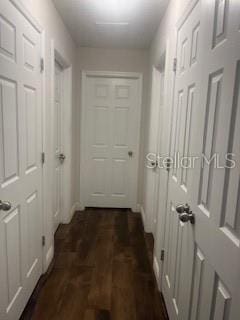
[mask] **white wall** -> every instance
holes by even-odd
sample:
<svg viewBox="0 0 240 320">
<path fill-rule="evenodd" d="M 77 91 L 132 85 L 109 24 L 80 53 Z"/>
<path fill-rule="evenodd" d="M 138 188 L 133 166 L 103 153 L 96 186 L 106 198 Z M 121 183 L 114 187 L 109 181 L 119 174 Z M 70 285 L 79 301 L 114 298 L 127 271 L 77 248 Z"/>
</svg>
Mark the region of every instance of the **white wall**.
<svg viewBox="0 0 240 320">
<path fill-rule="evenodd" d="M 45 85 L 46 97 L 45 101 L 46 107 L 46 118 L 45 116 L 46 129 L 44 133 L 46 142 L 46 162 L 45 166 L 46 170 L 45 193 L 46 201 L 44 211 L 44 234 L 46 237 L 46 245 L 44 251 L 44 264 L 46 269 L 50 262 L 53 255 L 53 249 L 54 243 L 53 234 L 52 191 L 52 176 L 53 158 L 54 154 L 53 149 L 53 110 L 51 100 L 51 41 L 53 38 L 57 49 L 66 59 L 72 66 L 73 72 L 72 78 L 73 88 L 72 96 L 73 106 L 69 105 L 67 110 L 64 110 L 70 120 L 75 119 L 74 113 L 76 112 L 77 104 L 76 86 L 77 80 L 77 49 L 71 37 L 62 21 L 51 0 L 22 0 L 22 1 L 28 9 L 33 17 L 36 19 L 45 31 L 45 70 L 46 74 L 45 81 L 46 87 Z M 76 175 L 74 171 L 76 164 L 73 145 L 72 133 L 69 132 L 66 143 L 72 146 L 71 148 L 68 148 L 67 161 L 65 169 L 68 176 L 68 190 L 65 196 L 65 200 L 63 220 L 65 221 L 69 221 L 72 207 L 74 204 L 74 180 Z M 69 122 L 67 126 L 71 125 Z"/>
<path fill-rule="evenodd" d="M 107 71 L 130 72 L 137 72 L 143 74 L 143 95 L 142 112 L 140 153 L 139 180 L 138 199 L 138 203 L 142 204 L 143 186 L 143 181 L 144 161 L 143 154 L 145 130 L 145 121 L 148 105 L 148 93 L 149 71 L 149 50 L 137 50 L 115 49 L 89 48 L 83 47 L 85 48 L 79 48 L 78 55 L 78 64 L 79 80 L 78 87 L 80 93 L 81 83 L 81 70 L 90 71 Z M 77 124 L 74 126 L 78 129 L 75 134 L 78 138 L 78 154 L 80 154 L 80 107 L 81 96 L 79 96 L 79 113 L 77 119 Z M 75 198 L 79 200 L 80 196 L 79 184 L 80 174 L 78 170 L 78 176 L 79 178 L 77 182 L 76 189 L 77 194 Z M 80 168 L 80 164 L 78 162 L 78 168 Z"/>
</svg>

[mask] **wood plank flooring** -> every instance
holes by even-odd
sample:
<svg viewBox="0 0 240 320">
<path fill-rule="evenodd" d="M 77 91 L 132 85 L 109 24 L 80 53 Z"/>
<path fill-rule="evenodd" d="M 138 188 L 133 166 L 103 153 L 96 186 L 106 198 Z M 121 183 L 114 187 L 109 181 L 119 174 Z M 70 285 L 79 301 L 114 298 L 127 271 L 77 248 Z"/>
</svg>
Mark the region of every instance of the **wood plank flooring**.
<svg viewBox="0 0 240 320">
<path fill-rule="evenodd" d="M 147 242 L 144 233 L 140 215 L 127 210 L 109 209 L 88 209 L 84 212 L 76 212 L 70 225 L 61 225 L 55 234 L 55 257 L 51 268 L 46 275 L 42 277 L 23 314 L 21 320 L 134 320 L 166 320 L 167 316 L 161 296 L 157 291 L 150 260 L 152 255 L 152 242 L 150 237 Z"/>
</svg>

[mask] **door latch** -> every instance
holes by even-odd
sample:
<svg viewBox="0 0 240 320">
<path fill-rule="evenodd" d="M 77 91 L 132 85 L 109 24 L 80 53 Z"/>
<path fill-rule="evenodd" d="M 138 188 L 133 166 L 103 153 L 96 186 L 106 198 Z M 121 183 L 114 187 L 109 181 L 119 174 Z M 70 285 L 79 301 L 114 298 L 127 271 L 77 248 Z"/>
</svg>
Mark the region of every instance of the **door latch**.
<svg viewBox="0 0 240 320">
<path fill-rule="evenodd" d="M 58 157 L 60 161 L 62 163 L 65 161 L 66 157 L 62 152 L 61 155 L 60 153 Z"/>
<path fill-rule="evenodd" d="M 165 255 L 165 250 L 161 250 L 161 255 L 160 260 L 163 261 L 164 261 Z"/>
</svg>

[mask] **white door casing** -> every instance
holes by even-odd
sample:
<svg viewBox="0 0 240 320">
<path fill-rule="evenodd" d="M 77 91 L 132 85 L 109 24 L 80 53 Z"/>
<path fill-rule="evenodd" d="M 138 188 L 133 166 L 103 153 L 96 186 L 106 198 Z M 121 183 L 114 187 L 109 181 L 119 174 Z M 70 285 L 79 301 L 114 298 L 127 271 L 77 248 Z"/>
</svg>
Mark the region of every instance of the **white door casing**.
<svg viewBox="0 0 240 320">
<path fill-rule="evenodd" d="M 154 260 L 153 267 L 160 291 L 162 291 L 163 259 L 164 251 L 164 241 L 166 218 L 166 210 L 168 194 L 169 171 L 167 167 L 163 162 L 169 157 L 170 147 L 171 115 L 172 117 L 171 107 L 172 93 L 170 79 L 166 76 L 173 72 L 172 67 L 172 61 L 169 57 L 170 48 L 169 44 L 169 40 L 167 40 L 164 52 L 161 56 L 162 57 L 160 65 L 161 75 L 161 80 L 160 113 L 160 118 L 159 122 L 161 127 L 159 134 L 158 154 L 161 158 L 158 159 L 157 179 L 156 198 L 156 215 L 157 221 L 154 230 Z"/>
<path fill-rule="evenodd" d="M 211 1 L 193 1 L 180 21 L 178 28 L 177 57 L 178 64 L 176 76 L 173 131 L 171 147 L 171 155 L 178 151 L 181 156 L 201 156 L 202 152 L 209 158 L 217 152 L 220 156 L 221 165 L 230 164 L 224 157 L 229 152 L 236 153 L 237 166 L 233 169 L 215 169 L 213 165 L 202 165 L 202 161 L 196 161 L 195 169 L 173 168 L 170 173 L 166 236 L 165 240 L 166 258 L 164 263 L 163 284 L 163 291 L 169 313 L 170 319 L 187 319 L 196 320 L 214 319 L 219 320 L 224 319 L 235 320 L 239 319 L 240 284 L 239 279 L 240 262 L 239 203 L 240 199 L 239 190 L 240 171 L 239 164 L 240 156 L 239 152 L 240 120 L 240 89 L 239 85 L 240 71 L 240 3 L 236 1 L 227 1 L 221 0 Z M 191 209 L 195 215 L 195 224 L 180 222 L 176 209 L 177 204 L 190 204 Z"/>
<path fill-rule="evenodd" d="M 164 80 L 164 76 L 163 72 L 160 72 L 157 68 L 153 67 L 152 72 L 152 91 L 151 106 L 149 124 L 148 152 L 145 162 L 146 167 L 145 195 L 145 204 L 144 209 L 146 217 L 145 227 L 145 231 L 155 233 L 157 219 L 156 215 L 157 211 L 158 196 L 159 178 L 159 173 L 157 161 L 157 156 L 160 152 L 160 143 L 162 124 L 161 122 L 162 118 L 163 101 Z"/>
<path fill-rule="evenodd" d="M 155 176 L 154 190 L 154 194 L 153 219 L 153 235 L 156 242 L 158 229 L 157 226 L 158 222 L 158 218 L 159 206 L 162 206 L 163 204 L 161 201 L 161 193 L 160 188 L 162 188 L 162 182 L 164 185 L 164 180 L 162 181 L 161 179 L 163 175 L 162 172 L 163 170 L 167 171 L 166 168 L 161 168 L 161 163 L 159 163 L 159 156 L 161 156 L 165 147 L 166 146 L 162 146 L 167 142 L 163 140 L 163 126 L 165 102 L 166 97 L 165 82 L 165 62 L 164 60 L 164 64 L 160 70 L 159 75 L 160 79 L 159 84 L 160 84 L 159 89 L 159 109 L 158 120 L 159 118 L 158 125 L 159 123 L 157 134 L 157 154 Z M 163 223 L 163 219 L 161 222 Z"/>
<path fill-rule="evenodd" d="M 1 290 L 0 299 L 0 319 L 18 319 L 26 304 L 42 272 L 42 165 L 41 161 L 42 145 L 42 88 L 41 83 L 42 79 L 40 67 L 41 55 L 41 34 L 19 9 L 13 5 L 14 1 L 2 0 L 0 4 L 0 124 L 0 200 L 11 202 L 12 208 L 8 211 L 0 211 L 0 286 Z"/>
<path fill-rule="evenodd" d="M 83 206 L 100 207 L 131 208 L 136 211 L 137 199 L 137 182 L 139 155 L 139 140 L 141 105 L 141 76 L 125 74 L 95 74 L 83 73 L 83 93 L 84 99 L 83 103 L 82 124 L 82 143 L 81 190 L 83 194 Z"/>
<path fill-rule="evenodd" d="M 59 63 L 55 59 L 55 70 L 54 89 L 55 87 L 54 94 L 54 175 L 53 179 L 54 181 L 53 204 L 53 210 L 54 230 L 56 231 L 61 221 L 61 202 L 62 196 L 61 198 L 62 168 L 62 163 L 59 158 L 59 157 L 62 152 L 62 139 L 61 134 L 62 130 L 62 118 L 63 96 L 63 69 Z"/>
<path fill-rule="evenodd" d="M 62 49 L 57 46 L 56 41 L 52 38 L 51 43 L 50 57 L 51 55 L 51 97 L 52 107 L 51 118 L 54 119 L 51 132 L 52 137 L 51 162 L 53 164 L 52 169 L 52 192 L 50 196 L 51 200 L 52 212 L 53 218 L 57 208 L 56 204 L 57 202 L 56 187 L 55 170 L 58 166 L 59 162 L 62 164 L 61 169 L 61 184 L 57 191 L 60 192 L 60 207 L 61 211 L 60 218 L 60 222 L 68 224 L 71 221 L 73 212 L 72 207 L 72 196 L 74 187 L 71 180 L 71 173 L 73 169 L 72 162 L 72 149 L 73 147 L 71 142 L 72 136 L 72 115 L 73 109 L 72 92 L 73 88 L 72 81 L 73 77 L 72 72 L 72 66 Z M 60 83 L 58 85 L 59 96 L 55 102 L 56 93 L 55 72 L 56 61 L 58 66 L 60 78 Z M 57 101 L 57 106 L 61 102 L 59 110 L 55 107 Z M 64 158 L 60 162 L 59 156 L 63 155 Z M 57 149 L 62 150 L 60 155 L 56 150 Z M 57 227 L 59 220 L 55 225 L 54 229 Z M 56 115 L 59 120 L 57 122 Z M 60 146 L 56 146 L 56 144 L 60 144 Z"/>
</svg>

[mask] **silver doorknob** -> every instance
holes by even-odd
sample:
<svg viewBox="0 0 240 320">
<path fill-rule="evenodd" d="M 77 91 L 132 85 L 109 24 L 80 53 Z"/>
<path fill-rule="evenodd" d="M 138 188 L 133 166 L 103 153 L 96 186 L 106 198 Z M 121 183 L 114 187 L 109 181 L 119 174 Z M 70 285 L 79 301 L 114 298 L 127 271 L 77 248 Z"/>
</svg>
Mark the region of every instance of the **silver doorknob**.
<svg viewBox="0 0 240 320">
<path fill-rule="evenodd" d="M 184 213 L 179 214 L 179 218 L 181 222 L 185 223 L 190 222 L 191 224 L 195 224 L 195 216 L 192 212 L 191 210 L 189 213 L 184 212 Z"/>
<path fill-rule="evenodd" d="M 182 203 L 180 206 L 179 204 L 176 208 L 177 213 L 181 214 L 184 213 L 189 213 L 190 211 L 190 206 L 187 204 L 183 205 Z"/>
<path fill-rule="evenodd" d="M 10 210 L 12 206 L 10 202 L 6 201 L 1 201 L 0 199 L 0 210 L 5 211 L 9 211 Z"/>
<path fill-rule="evenodd" d="M 62 152 L 61 155 L 60 153 L 58 157 L 60 161 L 62 163 L 65 161 L 66 157 Z"/>
</svg>

